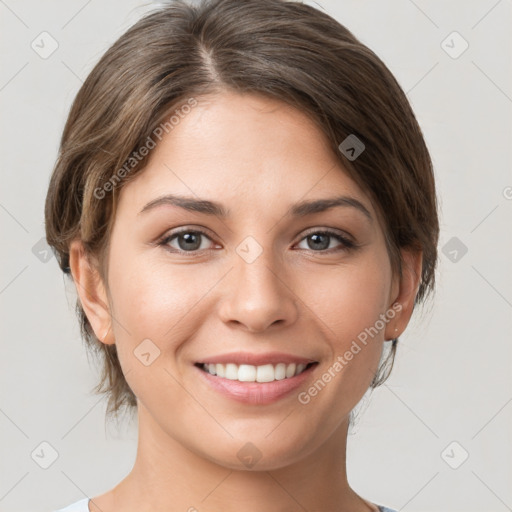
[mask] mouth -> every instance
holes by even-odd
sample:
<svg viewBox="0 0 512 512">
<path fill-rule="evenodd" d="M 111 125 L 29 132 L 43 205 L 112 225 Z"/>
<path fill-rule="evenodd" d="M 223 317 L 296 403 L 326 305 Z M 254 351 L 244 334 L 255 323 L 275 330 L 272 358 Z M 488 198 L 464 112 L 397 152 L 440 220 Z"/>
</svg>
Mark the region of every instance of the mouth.
<svg viewBox="0 0 512 512">
<path fill-rule="evenodd" d="M 207 362 L 195 364 L 198 368 L 212 376 L 240 382 L 247 382 L 266 383 L 294 378 L 308 371 L 309 369 L 318 364 L 318 362 L 315 361 L 307 363 L 302 362 L 298 363 L 290 363 L 280 362 L 276 364 L 267 364 L 259 365 L 228 363 L 217 363 Z"/>
<path fill-rule="evenodd" d="M 315 368 L 319 365 L 318 361 L 282 353 L 252 354 L 239 352 L 208 358 L 195 364 L 200 380 L 207 390 L 211 390 L 222 397 L 251 406 L 257 406 L 269 405 L 291 396 L 296 391 L 313 378 Z"/>
</svg>

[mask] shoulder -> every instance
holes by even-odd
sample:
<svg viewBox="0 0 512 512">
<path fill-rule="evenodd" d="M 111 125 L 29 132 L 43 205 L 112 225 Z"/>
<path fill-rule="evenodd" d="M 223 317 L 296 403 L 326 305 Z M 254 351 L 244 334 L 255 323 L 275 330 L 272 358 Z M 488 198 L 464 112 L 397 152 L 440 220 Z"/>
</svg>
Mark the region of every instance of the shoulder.
<svg viewBox="0 0 512 512">
<path fill-rule="evenodd" d="M 64 508 L 59 509 L 53 512 L 89 512 L 89 505 L 88 507 L 89 498 L 84 498 L 69 505 Z"/>
</svg>

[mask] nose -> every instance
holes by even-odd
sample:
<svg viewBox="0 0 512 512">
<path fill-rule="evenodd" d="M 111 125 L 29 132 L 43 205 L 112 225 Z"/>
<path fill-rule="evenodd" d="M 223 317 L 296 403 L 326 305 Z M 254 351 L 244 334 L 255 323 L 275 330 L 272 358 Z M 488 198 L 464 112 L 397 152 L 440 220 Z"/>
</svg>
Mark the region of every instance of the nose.
<svg viewBox="0 0 512 512">
<path fill-rule="evenodd" d="M 277 264 L 270 250 L 266 249 L 252 262 L 247 261 L 236 253 L 234 255 L 234 267 L 227 277 L 220 309 L 220 315 L 224 323 L 242 325 L 248 332 L 263 332 L 275 325 L 287 326 L 293 324 L 298 317 L 297 303 L 298 299 L 293 290 L 293 286 L 282 266 Z"/>
</svg>

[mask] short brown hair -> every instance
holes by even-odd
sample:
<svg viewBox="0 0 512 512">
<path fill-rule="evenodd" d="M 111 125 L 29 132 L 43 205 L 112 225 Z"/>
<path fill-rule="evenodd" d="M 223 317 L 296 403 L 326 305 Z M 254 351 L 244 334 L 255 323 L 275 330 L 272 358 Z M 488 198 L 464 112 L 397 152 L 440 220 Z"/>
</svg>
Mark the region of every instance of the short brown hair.
<svg viewBox="0 0 512 512">
<path fill-rule="evenodd" d="M 62 136 L 59 154 L 50 183 L 45 207 L 46 235 L 62 270 L 69 273 L 69 249 L 71 241 L 78 238 L 83 242 L 87 254 L 93 257 L 105 282 L 108 271 L 105 265 L 110 233 L 116 210 L 116 199 L 123 185 L 143 169 L 146 158 L 141 158 L 103 198 L 97 193 L 126 163 L 176 107 L 191 98 L 224 90 L 261 94 L 286 102 L 310 116 L 322 131 L 350 176 L 368 194 L 384 223 L 387 248 L 394 272 L 401 272 L 400 248 L 410 247 L 423 252 L 421 279 L 415 304 L 422 302 L 434 287 L 439 227 L 432 163 L 418 123 L 404 92 L 384 63 L 341 24 L 320 10 L 294 1 L 278 0 L 206 0 L 195 6 L 178 0 L 147 14 L 119 38 L 102 57 L 86 79 L 73 102 Z M 122 373 L 115 345 L 105 345 L 97 339 L 78 299 L 77 306 L 83 338 L 102 357 L 103 371 L 97 390 L 109 395 L 107 415 L 118 411 L 122 405 L 136 406 L 136 400 Z M 366 149 L 355 159 L 348 158 L 338 147 L 350 134 L 363 142 Z M 375 375 L 370 387 L 376 387 L 386 380 L 392 367 L 396 350 L 396 339 L 388 356 Z"/>
</svg>

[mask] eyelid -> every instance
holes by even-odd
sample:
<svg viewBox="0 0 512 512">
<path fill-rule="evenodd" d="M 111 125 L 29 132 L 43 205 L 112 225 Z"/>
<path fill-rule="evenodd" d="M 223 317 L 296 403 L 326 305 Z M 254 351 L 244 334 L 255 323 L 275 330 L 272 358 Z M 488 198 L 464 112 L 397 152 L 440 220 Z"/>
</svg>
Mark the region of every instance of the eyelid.
<svg viewBox="0 0 512 512">
<path fill-rule="evenodd" d="M 343 230 L 338 229 L 334 228 L 328 228 L 316 227 L 306 230 L 302 235 L 299 241 L 302 241 L 306 237 L 310 235 L 310 234 L 323 233 L 327 234 L 331 236 L 336 235 L 355 245 L 357 245 L 354 237 L 349 233 Z"/>
<path fill-rule="evenodd" d="M 169 238 L 179 235 L 183 233 L 188 233 L 190 232 L 199 233 L 211 239 L 215 237 L 219 238 L 219 240 L 223 240 L 217 235 L 214 235 L 212 231 L 207 228 L 203 226 L 186 225 L 167 230 L 164 234 L 157 238 L 156 242 L 158 243 Z"/>
</svg>

